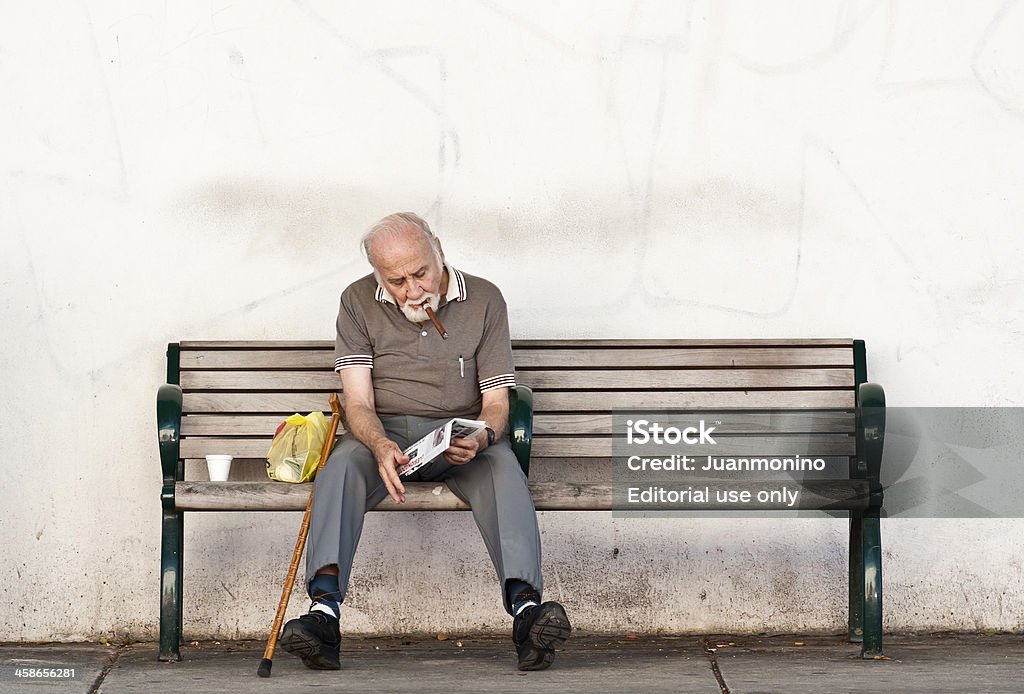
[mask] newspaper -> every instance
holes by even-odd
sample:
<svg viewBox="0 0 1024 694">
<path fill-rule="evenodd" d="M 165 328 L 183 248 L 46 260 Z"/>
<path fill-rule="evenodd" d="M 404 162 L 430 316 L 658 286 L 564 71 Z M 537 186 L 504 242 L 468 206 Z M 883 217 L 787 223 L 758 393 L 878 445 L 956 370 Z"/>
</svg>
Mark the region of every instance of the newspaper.
<svg viewBox="0 0 1024 694">
<path fill-rule="evenodd" d="M 408 462 L 398 467 L 397 471 L 400 476 L 408 475 L 434 460 L 449 448 L 452 439 L 473 436 L 484 429 L 488 425 L 484 421 L 453 418 L 440 427 L 434 430 L 402 452 L 410 457 Z"/>
</svg>

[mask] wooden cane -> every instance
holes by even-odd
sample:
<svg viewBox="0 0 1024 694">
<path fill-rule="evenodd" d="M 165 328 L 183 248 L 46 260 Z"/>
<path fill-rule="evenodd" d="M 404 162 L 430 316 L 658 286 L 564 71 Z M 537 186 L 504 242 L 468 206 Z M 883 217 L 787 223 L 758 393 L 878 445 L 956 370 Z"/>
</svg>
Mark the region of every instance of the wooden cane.
<svg viewBox="0 0 1024 694">
<path fill-rule="evenodd" d="M 303 551 L 308 532 L 313 496 L 313 486 L 311 486 L 310 494 L 305 511 L 273 624 L 265 651 L 257 672 L 260 677 L 269 678 L 271 674 L 273 656 L 299 564 Z M 324 465 L 331 451 L 341 417 L 340 401 L 336 393 L 331 393 L 329 399 L 332 415 L 328 433 L 324 443 L 317 469 L 318 474 Z"/>
</svg>

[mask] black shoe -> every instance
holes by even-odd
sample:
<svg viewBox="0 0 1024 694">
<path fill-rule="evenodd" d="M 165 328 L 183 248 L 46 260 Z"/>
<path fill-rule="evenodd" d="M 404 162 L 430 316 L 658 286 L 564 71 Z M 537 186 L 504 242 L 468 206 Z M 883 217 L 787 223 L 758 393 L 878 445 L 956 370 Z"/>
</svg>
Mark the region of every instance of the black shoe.
<svg viewBox="0 0 1024 694">
<path fill-rule="evenodd" d="M 554 657 L 554 649 L 560 647 L 570 636 L 571 626 L 563 606 L 556 602 L 546 602 L 540 605 L 528 607 L 514 618 L 513 631 L 513 640 L 517 649 L 519 670 L 529 671 L 546 669 L 552 664 Z"/>
<path fill-rule="evenodd" d="M 317 611 L 308 613 L 287 622 L 283 628 L 280 643 L 283 649 L 301 658 L 304 665 L 310 669 L 323 670 L 340 670 L 340 632 L 338 619 L 325 613 Z"/>
</svg>

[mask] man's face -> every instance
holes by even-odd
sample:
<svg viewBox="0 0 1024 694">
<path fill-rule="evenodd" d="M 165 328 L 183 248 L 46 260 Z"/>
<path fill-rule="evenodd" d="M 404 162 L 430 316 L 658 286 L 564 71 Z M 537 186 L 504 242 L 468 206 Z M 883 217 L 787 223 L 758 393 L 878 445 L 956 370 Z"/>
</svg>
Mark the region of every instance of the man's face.
<svg viewBox="0 0 1024 694">
<path fill-rule="evenodd" d="M 375 261 L 374 268 L 382 285 L 396 300 L 403 313 L 412 322 L 423 322 L 429 320 L 424 308 L 428 305 L 435 311 L 438 307 L 441 296 L 446 289 L 446 279 L 443 267 L 434 253 L 430 241 L 418 230 L 411 228 L 408 232 L 374 241 L 372 252 Z M 440 243 L 437 247 L 440 255 Z"/>
</svg>

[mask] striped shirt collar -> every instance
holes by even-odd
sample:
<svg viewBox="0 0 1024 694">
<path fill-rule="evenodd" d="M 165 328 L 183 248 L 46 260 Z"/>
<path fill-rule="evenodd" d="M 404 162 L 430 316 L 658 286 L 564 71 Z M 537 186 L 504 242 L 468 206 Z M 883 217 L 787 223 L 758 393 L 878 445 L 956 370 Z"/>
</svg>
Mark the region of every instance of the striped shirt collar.
<svg viewBox="0 0 1024 694">
<path fill-rule="evenodd" d="M 447 302 L 458 301 L 462 301 L 468 298 L 466 283 L 464 275 L 447 263 L 443 264 L 449 275 L 448 288 L 445 298 Z M 378 302 L 398 305 L 393 296 L 378 282 L 375 292 L 375 298 Z"/>
</svg>

